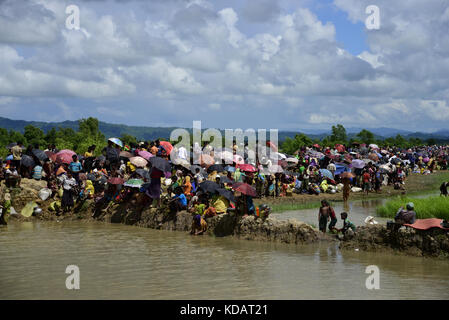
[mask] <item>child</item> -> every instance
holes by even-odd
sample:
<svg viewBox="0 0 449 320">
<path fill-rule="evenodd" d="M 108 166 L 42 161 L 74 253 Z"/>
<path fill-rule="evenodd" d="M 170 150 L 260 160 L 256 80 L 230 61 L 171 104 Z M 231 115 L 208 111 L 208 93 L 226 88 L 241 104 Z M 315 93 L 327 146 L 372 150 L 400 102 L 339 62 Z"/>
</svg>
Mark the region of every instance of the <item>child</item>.
<svg viewBox="0 0 449 320">
<path fill-rule="evenodd" d="M 350 222 L 348 218 L 348 214 L 346 212 L 342 212 L 341 214 L 341 218 L 343 221 L 343 228 L 338 231 L 340 231 L 344 233 L 346 233 L 347 230 L 350 229 L 355 232 L 356 228 L 356 226 L 351 222 Z"/>
</svg>

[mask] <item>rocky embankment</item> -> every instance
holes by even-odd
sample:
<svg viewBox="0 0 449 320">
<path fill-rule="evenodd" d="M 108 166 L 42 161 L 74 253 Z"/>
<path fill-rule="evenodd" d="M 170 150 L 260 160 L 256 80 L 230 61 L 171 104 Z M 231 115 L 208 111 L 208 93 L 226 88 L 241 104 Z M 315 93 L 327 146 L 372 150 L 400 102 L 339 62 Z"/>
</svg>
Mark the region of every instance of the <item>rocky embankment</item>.
<svg viewBox="0 0 449 320">
<path fill-rule="evenodd" d="M 378 225 L 358 227 L 355 233 L 346 236 L 340 243 L 340 248 L 345 249 L 353 249 L 357 248 L 364 251 L 383 251 L 388 250 L 409 255 L 420 256 L 425 256 L 445 258 L 449 258 L 449 232 L 438 228 L 433 228 L 429 230 L 422 231 L 407 227 L 402 227 L 397 231 L 389 230 L 386 226 Z"/>
<path fill-rule="evenodd" d="M 42 201 L 38 196 L 38 192 L 45 186 L 45 182 L 23 179 L 21 188 L 7 190 L 2 184 L 0 188 L 0 202 L 6 192 L 10 193 L 13 206 L 18 213 L 30 200 L 35 202 L 44 210 L 39 216 L 26 218 L 19 214 L 11 216 L 10 220 L 28 221 L 39 220 L 51 221 L 58 220 L 80 220 L 88 222 L 93 220 L 137 226 L 156 229 L 189 232 L 193 221 L 193 214 L 183 211 L 176 214 L 170 214 L 167 206 L 159 209 L 140 206 L 137 200 L 119 204 L 112 204 L 105 208 L 95 208 L 95 203 L 91 200 L 78 204 L 71 213 L 60 215 L 47 210 L 53 199 Z M 358 227 L 355 233 L 348 232 L 340 242 L 340 249 L 357 249 L 367 251 L 392 251 L 417 256 L 428 256 L 449 258 L 449 233 L 441 229 L 422 231 L 404 227 L 397 231 L 388 230 L 385 226 L 375 225 Z M 338 239 L 328 235 L 324 235 L 315 228 L 305 223 L 294 220 L 282 221 L 271 218 L 265 220 L 251 216 L 243 218 L 232 213 L 206 218 L 208 225 L 208 234 L 215 237 L 232 236 L 241 239 L 263 241 L 270 241 L 294 244 L 305 244 L 323 241 L 335 241 Z M 95 219 L 91 216 L 95 214 Z"/>
<path fill-rule="evenodd" d="M 38 196 L 38 191 L 45 187 L 45 182 L 24 179 L 20 188 L 7 190 L 3 185 L 1 189 L 1 194 L 10 193 L 13 207 L 18 213 L 30 201 L 36 202 L 43 211 L 39 216 L 26 218 L 19 214 L 11 216 L 11 220 L 27 221 L 40 220 L 49 221 L 76 220 L 91 221 L 96 220 L 113 223 L 118 223 L 156 229 L 189 232 L 192 226 L 193 214 L 183 211 L 171 215 L 167 207 L 163 207 L 159 209 L 139 206 L 138 201 L 134 200 L 126 203 L 112 204 L 105 208 L 98 209 L 92 200 L 77 204 L 72 212 L 59 215 L 48 210 L 49 206 L 53 199 L 42 201 Z M 247 240 L 272 241 L 295 244 L 312 243 L 325 239 L 332 240 L 331 238 L 324 236 L 315 228 L 309 225 L 295 220 L 281 221 L 271 218 L 265 219 L 257 218 L 252 216 L 243 218 L 233 213 L 219 215 L 206 219 L 208 226 L 208 234 L 216 237 L 231 236 Z"/>
</svg>

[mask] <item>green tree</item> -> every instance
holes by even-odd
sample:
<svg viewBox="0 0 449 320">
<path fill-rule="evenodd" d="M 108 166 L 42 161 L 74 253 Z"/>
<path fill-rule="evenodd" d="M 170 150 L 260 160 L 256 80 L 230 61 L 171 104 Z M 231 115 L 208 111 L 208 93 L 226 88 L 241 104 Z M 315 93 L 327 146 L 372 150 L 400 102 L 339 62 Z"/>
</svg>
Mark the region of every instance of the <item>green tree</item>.
<svg viewBox="0 0 449 320">
<path fill-rule="evenodd" d="M 292 139 L 288 137 L 284 141 L 281 146 L 281 150 L 286 153 L 288 154 L 292 154 L 300 148 L 306 146 L 311 145 L 312 141 L 309 137 L 304 134 L 296 134 L 294 138 Z"/>
<path fill-rule="evenodd" d="M 374 134 L 371 132 L 365 129 L 363 129 L 356 135 L 356 139 L 361 140 L 359 141 L 368 145 L 374 143 Z"/>
<path fill-rule="evenodd" d="M 45 145 L 45 135 L 43 131 L 39 128 L 35 127 L 32 125 L 26 125 L 24 129 L 24 136 L 29 144 L 35 145 L 39 145 L 39 147 Z"/>
<path fill-rule="evenodd" d="M 27 140 L 22 133 L 18 132 L 19 131 L 10 130 L 9 133 L 9 140 L 10 144 L 12 142 L 20 143 L 19 142 L 25 145 L 27 142 Z"/>
<path fill-rule="evenodd" d="M 332 133 L 329 137 L 329 141 L 335 143 L 339 143 L 343 144 L 347 143 L 347 135 L 346 130 L 344 126 L 340 124 L 337 124 L 337 126 L 332 126 Z"/>
<path fill-rule="evenodd" d="M 137 144 L 137 138 L 129 134 L 124 133 L 120 138 L 124 145 L 128 145 L 129 146 L 134 143 L 135 144 Z"/>
</svg>

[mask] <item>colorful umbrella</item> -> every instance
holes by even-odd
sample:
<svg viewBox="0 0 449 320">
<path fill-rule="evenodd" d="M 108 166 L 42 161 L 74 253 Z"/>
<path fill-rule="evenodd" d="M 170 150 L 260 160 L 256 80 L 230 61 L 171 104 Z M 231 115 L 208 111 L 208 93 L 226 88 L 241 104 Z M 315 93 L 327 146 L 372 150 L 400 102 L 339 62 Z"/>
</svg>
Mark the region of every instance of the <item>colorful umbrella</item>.
<svg viewBox="0 0 449 320">
<path fill-rule="evenodd" d="M 143 158 L 139 156 L 137 156 L 129 159 L 130 162 L 137 167 L 144 167 L 146 166 L 148 162 Z"/>
<path fill-rule="evenodd" d="M 236 155 L 233 156 L 233 162 L 235 162 L 237 164 L 244 164 L 244 160 L 241 156 L 236 154 Z"/>
<path fill-rule="evenodd" d="M 225 171 L 231 172 L 235 172 L 236 168 L 232 166 L 227 166 L 223 169 L 225 169 Z"/>
<path fill-rule="evenodd" d="M 253 187 L 246 183 L 241 183 L 243 184 L 240 184 L 236 187 L 233 189 L 236 191 L 242 192 L 240 193 L 250 196 L 255 197 L 257 196 L 257 192 L 256 191 Z"/>
<path fill-rule="evenodd" d="M 247 172 L 257 172 L 257 169 L 253 166 L 250 164 L 240 164 L 236 166 L 242 171 Z"/>
<path fill-rule="evenodd" d="M 141 150 L 137 152 L 138 156 L 139 156 L 147 160 L 148 160 L 153 157 L 155 156 L 149 152 L 144 150 Z"/>
<path fill-rule="evenodd" d="M 110 141 L 115 144 L 121 147 L 123 147 L 123 143 L 120 139 L 116 138 L 109 138 L 108 141 Z"/>
<path fill-rule="evenodd" d="M 56 161 L 56 154 L 50 151 L 45 151 L 45 153 L 50 160 L 54 162 Z"/>
<path fill-rule="evenodd" d="M 277 152 L 278 150 L 277 146 L 273 143 L 274 142 L 269 141 L 266 143 L 266 146 L 273 150 L 273 151 Z"/>
<path fill-rule="evenodd" d="M 113 177 L 109 179 L 108 178 L 107 182 L 112 185 L 120 185 L 124 184 L 125 181 L 122 178 L 118 177 Z"/>
<path fill-rule="evenodd" d="M 352 166 L 356 168 L 361 169 L 365 167 L 365 163 L 364 161 L 359 159 L 354 159 L 356 160 L 352 160 Z"/>
<path fill-rule="evenodd" d="M 332 174 L 329 170 L 325 169 L 321 169 L 319 170 L 321 174 L 325 177 L 330 179 L 333 180 L 334 178 Z"/>
<path fill-rule="evenodd" d="M 77 154 L 74 151 L 66 149 L 60 151 L 56 154 L 56 158 L 55 161 L 59 163 L 64 163 L 69 164 L 73 161 L 72 156 Z"/>
<path fill-rule="evenodd" d="M 168 155 L 172 152 L 173 148 L 172 144 L 170 142 L 166 141 L 160 141 L 160 144 L 165 150 Z"/>
<path fill-rule="evenodd" d="M 143 180 L 139 179 L 131 179 L 124 183 L 125 188 L 126 187 L 136 188 L 140 188 L 143 184 L 144 183 Z"/>
</svg>

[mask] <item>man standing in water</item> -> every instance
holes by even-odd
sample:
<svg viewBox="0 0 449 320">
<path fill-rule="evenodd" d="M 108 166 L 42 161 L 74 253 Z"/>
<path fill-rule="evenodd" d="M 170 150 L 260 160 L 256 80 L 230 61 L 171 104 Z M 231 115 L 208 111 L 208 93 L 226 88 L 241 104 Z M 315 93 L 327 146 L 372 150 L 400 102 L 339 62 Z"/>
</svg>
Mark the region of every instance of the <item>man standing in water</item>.
<svg viewBox="0 0 449 320">
<path fill-rule="evenodd" d="M 318 216 L 319 224 L 319 230 L 323 232 L 324 233 L 326 233 L 327 223 L 330 218 L 333 209 L 326 200 L 322 200 L 321 202 L 321 206 L 319 210 L 319 218 Z"/>
</svg>

